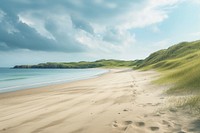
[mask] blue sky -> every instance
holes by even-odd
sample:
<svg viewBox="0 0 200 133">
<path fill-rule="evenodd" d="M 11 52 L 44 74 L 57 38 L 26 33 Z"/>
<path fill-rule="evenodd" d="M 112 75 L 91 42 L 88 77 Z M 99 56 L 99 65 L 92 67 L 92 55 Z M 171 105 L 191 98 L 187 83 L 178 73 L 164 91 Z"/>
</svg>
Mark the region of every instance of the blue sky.
<svg viewBox="0 0 200 133">
<path fill-rule="evenodd" d="M 131 60 L 144 58 L 154 51 L 165 48 L 177 43 L 184 41 L 192 41 L 200 39 L 200 0 L 128 0 L 124 1 L 118 0 L 77 0 L 75 1 L 67 0 L 2 0 L 0 2 L 0 67 L 11 66 L 21 64 L 36 64 L 42 62 L 62 62 L 86 60 L 91 61 L 99 59 L 120 59 Z"/>
</svg>

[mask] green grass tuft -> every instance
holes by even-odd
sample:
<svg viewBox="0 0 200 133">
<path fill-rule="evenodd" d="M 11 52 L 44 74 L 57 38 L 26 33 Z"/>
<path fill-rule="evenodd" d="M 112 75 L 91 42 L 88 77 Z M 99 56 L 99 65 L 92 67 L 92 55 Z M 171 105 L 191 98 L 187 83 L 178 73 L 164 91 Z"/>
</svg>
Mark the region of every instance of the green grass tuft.
<svg viewBox="0 0 200 133">
<path fill-rule="evenodd" d="M 180 98 L 177 100 L 175 100 L 175 106 L 183 108 L 190 109 L 191 112 L 195 114 L 198 114 L 199 116 L 200 112 L 200 95 L 194 95 L 196 96 L 192 96 L 181 98 Z"/>
</svg>

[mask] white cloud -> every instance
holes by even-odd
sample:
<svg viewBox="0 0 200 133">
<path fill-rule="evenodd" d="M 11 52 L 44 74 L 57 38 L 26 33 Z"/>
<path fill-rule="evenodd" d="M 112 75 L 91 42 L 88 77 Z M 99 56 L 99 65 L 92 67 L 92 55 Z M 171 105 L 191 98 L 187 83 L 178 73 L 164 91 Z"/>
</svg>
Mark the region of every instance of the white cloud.
<svg viewBox="0 0 200 133">
<path fill-rule="evenodd" d="M 45 21 L 43 19 L 35 17 L 33 17 L 34 12 L 26 12 L 22 13 L 18 15 L 19 19 L 20 22 L 24 23 L 33 28 L 41 35 L 49 39 L 51 39 L 56 40 L 52 34 L 45 29 Z"/>
<path fill-rule="evenodd" d="M 79 0 L 75 1 L 68 1 L 56 2 L 51 0 L 47 2 L 43 1 L 39 7 L 35 8 L 31 8 L 23 9 L 15 14 L 19 17 L 19 21 L 27 25 L 39 33 L 43 37 L 55 41 L 54 45 L 59 45 L 59 50 L 67 49 L 70 47 L 84 48 L 86 50 L 90 49 L 90 51 L 107 52 L 107 53 L 116 51 L 120 52 L 125 51 L 131 47 L 136 41 L 134 35 L 135 34 L 129 31 L 138 28 L 142 28 L 153 25 L 152 30 L 155 32 L 159 32 L 159 28 L 155 26 L 157 24 L 163 21 L 168 18 L 168 10 L 182 0 L 148 0 L 140 2 L 139 1 L 135 2 L 131 0 L 124 1 L 88 0 L 83 1 Z M 35 4 L 37 2 L 31 1 L 27 3 L 21 2 L 22 3 L 31 5 L 31 3 Z M 0 19 L 3 15 L 0 11 Z M 11 30 L 9 32 L 15 32 L 17 31 Z M 43 45 L 49 45 L 48 43 Z"/>
<path fill-rule="evenodd" d="M 149 0 L 148 2 L 143 5 L 144 6 L 139 9 L 141 10 L 136 10 L 131 11 L 130 9 L 130 12 L 124 15 L 121 18 L 122 23 L 120 24 L 119 28 L 122 29 L 123 29 L 142 28 L 148 26 L 159 23 L 163 21 L 168 18 L 168 12 L 170 8 L 174 6 L 182 0 Z"/>
<path fill-rule="evenodd" d="M 93 50 L 92 52 L 101 53 L 101 52 L 110 53 L 111 51 L 114 52 L 121 52 L 125 50 L 128 47 L 135 42 L 135 40 L 134 36 L 131 36 L 129 32 L 125 33 L 125 31 L 121 31 L 121 33 L 113 36 L 113 40 L 115 38 L 117 43 L 121 43 L 120 44 L 112 43 L 115 41 L 109 40 L 111 41 L 104 40 L 102 36 L 98 36 L 92 35 L 82 30 L 79 30 L 78 34 L 76 34 L 76 40 L 78 41 L 83 45 L 84 45 Z M 121 40 L 116 40 L 119 38 L 121 38 Z M 108 35 L 107 33 L 106 35 Z"/>
</svg>

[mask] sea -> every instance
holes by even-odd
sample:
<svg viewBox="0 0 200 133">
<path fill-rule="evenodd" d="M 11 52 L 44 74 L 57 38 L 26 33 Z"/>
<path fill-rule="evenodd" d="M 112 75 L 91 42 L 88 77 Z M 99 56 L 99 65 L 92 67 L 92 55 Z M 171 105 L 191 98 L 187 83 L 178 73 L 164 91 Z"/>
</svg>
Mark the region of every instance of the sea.
<svg viewBox="0 0 200 133">
<path fill-rule="evenodd" d="M 0 93 L 15 91 L 24 89 L 28 89 L 33 88 L 45 86 L 54 84 L 58 84 L 62 83 L 69 82 L 86 79 L 94 77 L 98 77 L 97 76 L 105 73 L 109 71 L 108 70 L 102 69 L 18 69 L 4 68 L 0 68 Z"/>
</svg>

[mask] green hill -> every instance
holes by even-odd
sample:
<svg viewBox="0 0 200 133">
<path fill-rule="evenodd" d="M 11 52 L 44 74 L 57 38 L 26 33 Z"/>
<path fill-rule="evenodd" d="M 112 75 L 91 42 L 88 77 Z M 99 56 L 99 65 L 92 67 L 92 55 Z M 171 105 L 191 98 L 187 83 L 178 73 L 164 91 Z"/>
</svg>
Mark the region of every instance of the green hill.
<svg viewBox="0 0 200 133">
<path fill-rule="evenodd" d="M 13 67 L 16 68 L 39 68 L 43 69 L 47 68 L 60 69 L 73 69 L 71 68 L 75 69 L 92 68 L 97 68 L 102 67 L 106 68 L 121 67 L 131 67 L 135 66 L 135 64 L 139 61 L 131 61 L 115 60 L 96 60 L 98 61 L 90 62 L 85 61 L 77 62 L 59 62 L 61 63 L 53 62 L 42 63 L 35 65 L 18 65 Z"/>
<path fill-rule="evenodd" d="M 142 62 L 139 67 L 143 67 L 149 65 L 153 65 L 151 64 L 157 63 L 161 61 L 173 59 L 177 59 L 182 57 L 189 56 L 188 58 L 191 58 L 196 55 L 194 53 L 198 52 L 199 50 L 200 52 L 200 41 L 196 41 L 194 42 L 183 42 L 179 44 L 177 44 L 168 48 L 168 49 L 161 50 L 154 53 L 153 53 Z"/>
</svg>

